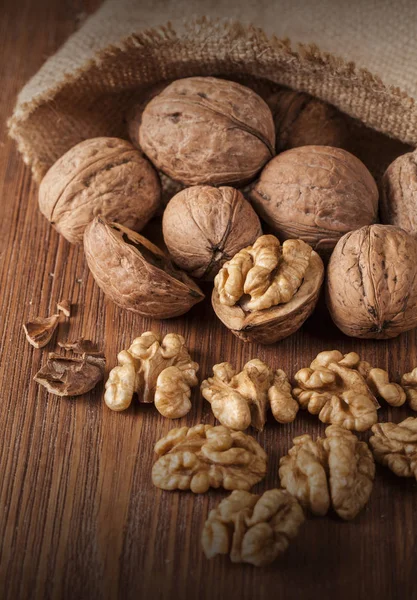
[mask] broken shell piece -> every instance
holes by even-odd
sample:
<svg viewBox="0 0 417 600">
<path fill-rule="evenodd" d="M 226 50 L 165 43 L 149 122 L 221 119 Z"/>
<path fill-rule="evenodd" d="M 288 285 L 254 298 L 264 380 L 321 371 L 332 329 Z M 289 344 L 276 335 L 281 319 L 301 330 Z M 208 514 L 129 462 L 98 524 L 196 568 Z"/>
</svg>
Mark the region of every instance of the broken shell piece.
<svg viewBox="0 0 417 600">
<path fill-rule="evenodd" d="M 26 337 L 30 344 L 36 348 L 41 348 L 47 345 L 52 338 L 59 321 L 59 315 L 57 314 L 45 318 L 37 317 L 23 325 L 23 327 Z"/>
<path fill-rule="evenodd" d="M 103 356 L 102 352 L 98 350 L 97 345 L 90 340 L 82 337 L 74 341 L 60 342 L 58 340 L 58 346 L 66 350 L 70 350 L 77 354 L 85 354 Z"/>
<path fill-rule="evenodd" d="M 57 303 L 57 310 L 62 312 L 65 316 L 69 318 L 71 315 L 71 303 L 66 299 L 62 300 Z"/>
<path fill-rule="evenodd" d="M 34 380 L 45 387 L 51 393 L 60 396 L 76 396 L 84 394 L 93 389 L 104 376 L 105 361 L 104 357 L 97 357 L 84 354 L 81 358 L 69 358 L 53 353 L 49 353 L 47 363 L 38 372 L 35 376 Z"/>
</svg>

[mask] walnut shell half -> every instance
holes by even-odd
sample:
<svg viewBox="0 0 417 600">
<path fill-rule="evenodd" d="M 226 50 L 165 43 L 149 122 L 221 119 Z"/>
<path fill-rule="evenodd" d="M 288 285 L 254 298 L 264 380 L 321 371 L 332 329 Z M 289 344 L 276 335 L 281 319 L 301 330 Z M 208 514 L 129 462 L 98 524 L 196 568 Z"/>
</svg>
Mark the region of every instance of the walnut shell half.
<svg viewBox="0 0 417 600">
<path fill-rule="evenodd" d="M 203 300 L 204 294 L 191 278 L 173 265 L 168 257 L 156 246 L 139 234 L 119 224 L 106 222 L 102 217 L 98 217 L 87 227 L 84 237 L 84 247 L 88 265 L 97 284 L 111 300 L 121 307 L 148 317 L 159 319 L 170 318 L 184 314 L 195 304 Z"/>
</svg>

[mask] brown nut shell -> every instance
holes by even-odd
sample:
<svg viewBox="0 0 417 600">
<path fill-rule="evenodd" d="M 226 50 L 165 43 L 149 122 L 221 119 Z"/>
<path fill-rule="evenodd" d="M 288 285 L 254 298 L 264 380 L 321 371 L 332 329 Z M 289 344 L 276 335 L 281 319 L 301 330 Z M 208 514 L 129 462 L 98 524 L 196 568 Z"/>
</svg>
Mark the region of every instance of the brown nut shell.
<svg viewBox="0 0 417 600">
<path fill-rule="evenodd" d="M 139 145 L 156 167 L 172 178 L 188 185 L 205 184 L 242 184 L 251 180 L 268 160 L 274 155 L 275 133 L 272 115 L 267 105 L 255 92 L 237 83 L 211 77 L 191 77 L 173 82 L 149 102 L 142 115 L 139 133 Z"/>
<path fill-rule="evenodd" d="M 81 243 L 86 226 L 95 216 L 100 215 L 111 221 L 116 221 L 134 230 L 140 230 L 153 217 L 160 205 L 160 182 L 157 174 L 147 159 L 127 141 L 116 138 L 99 137 L 83 141 L 69 150 L 49 169 L 41 183 L 39 191 L 39 206 L 42 213 L 70 243 Z"/>
<path fill-rule="evenodd" d="M 119 224 L 106 222 L 102 217 L 98 217 L 87 227 L 84 237 L 84 248 L 88 264 L 96 282 L 108 297 L 119 306 L 148 317 L 159 319 L 170 318 L 184 314 L 195 304 L 203 300 L 204 294 L 189 276 L 174 266 L 166 255 L 156 246 L 139 234 Z"/>
<path fill-rule="evenodd" d="M 347 335 L 360 338 L 386 339 L 394 337 L 417 326 L 417 240 L 399 228 L 386 225 L 372 225 L 346 234 L 338 243 L 332 254 L 327 271 L 327 303 L 333 322 Z"/>
<path fill-rule="evenodd" d="M 378 205 L 378 190 L 372 175 L 361 161 L 347 151 L 327 146 L 304 146 L 281 153 L 268 163 L 250 194 L 255 210 L 271 227 L 280 239 L 299 238 L 311 245 L 318 253 L 327 254 L 336 244 L 339 238 L 347 232 L 362 226 L 371 224 L 376 221 Z"/>
<path fill-rule="evenodd" d="M 238 338 L 246 342 L 255 342 L 265 344 L 271 344 L 281 340 L 295 333 L 312 313 L 316 305 L 324 277 L 324 268 L 323 263 L 319 255 L 313 251 L 311 255 L 310 263 L 305 274 L 302 284 L 296 293 L 290 301 L 267 309 L 249 312 L 244 310 L 240 305 L 228 306 L 220 302 L 218 291 L 214 288 L 212 295 L 212 305 L 217 316 Z"/>
<path fill-rule="evenodd" d="M 382 179 L 381 212 L 381 222 L 400 227 L 412 235 L 417 236 L 417 151 L 401 155 L 389 165 Z"/>
<path fill-rule="evenodd" d="M 175 263 L 194 277 L 212 280 L 224 263 L 244 247 L 252 244 L 262 233 L 260 221 L 250 204 L 239 191 L 231 187 L 194 186 L 178 193 L 170 201 L 163 215 L 163 230 L 164 240 Z"/>
</svg>

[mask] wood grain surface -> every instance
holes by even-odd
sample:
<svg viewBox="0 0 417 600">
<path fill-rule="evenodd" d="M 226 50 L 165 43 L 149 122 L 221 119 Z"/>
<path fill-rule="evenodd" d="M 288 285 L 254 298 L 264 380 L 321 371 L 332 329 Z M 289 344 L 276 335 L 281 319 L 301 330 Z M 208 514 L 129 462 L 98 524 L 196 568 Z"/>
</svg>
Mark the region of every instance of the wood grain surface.
<svg viewBox="0 0 417 600">
<path fill-rule="evenodd" d="M 123 598 L 227 599 L 372 598 L 416 598 L 417 522 L 417 482 L 401 479 L 379 466 L 370 503 L 353 522 L 346 523 L 334 516 L 309 519 L 283 559 L 264 569 L 232 564 L 224 557 L 207 562 L 200 547 L 200 535 L 207 513 L 227 494 L 216 490 L 197 497 L 185 492 L 163 492 L 151 486 L 154 443 L 174 426 L 215 423 L 208 404 L 195 391 L 191 413 L 177 423 L 161 417 L 153 407 L 135 404 L 123 414 L 113 413 L 104 406 L 102 384 L 85 397 L 64 400 L 50 395 L 32 379 L 46 358 L 46 351 L 33 349 L 26 341 L 21 324 L 30 317 L 51 315 L 58 300 L 67 296 L 76 307 L 68 326 L 60 326 L 60 340 L 83 335 L 96 341 L 105 352 L 109 369 L 115 364 L 117 352 L 143 331 L 176 332 L 184 334 L 193 357 L 200 363 L 200 379 L 209 375 L 213 364 L 227 360 L 239 366 L 255 356 L 292 374 L 324 349 L 355 350 L 373 364 L 388 369 L 393 378 L 417 365 L 416 333 L 409 333 L 389 342 L 355 341 L 340 334 L 331 323 L 322 303 L 300 333 L 272 347 L 245 345 L 234 337 L 215 319 L 208 299 L 182 318 L 158 323 L 121 310 L 106 300 L 90 276 L 81 248 L 71 246 L 52 229 L 37 209 L 37 190 L 11 141 L 7 138 L 5 122 L 12 111 L 16 94 L 23 84 L 77 27 L 81 18 L 96 8 L 100 0 L 6 0 L 0 9 L 0 203 L 0 304 L 1 326 L 0 407 L 0 597 L 16 600 L 30 598 L 106 599 Z M 253 490 L 259 492 L 278 485 L 278 460 L 289 449 L 293 436 L 301 433 L 322 434 L 325 427 L 317 419 L 302 412 L 293 425 L 283 426 L 269 420 L 263 433 L 255 436 L 269 455 L 268 476 Z M 379 419 L 398 421 L 409 414 L 408 409 L 381 409 Z"/>
</svg>

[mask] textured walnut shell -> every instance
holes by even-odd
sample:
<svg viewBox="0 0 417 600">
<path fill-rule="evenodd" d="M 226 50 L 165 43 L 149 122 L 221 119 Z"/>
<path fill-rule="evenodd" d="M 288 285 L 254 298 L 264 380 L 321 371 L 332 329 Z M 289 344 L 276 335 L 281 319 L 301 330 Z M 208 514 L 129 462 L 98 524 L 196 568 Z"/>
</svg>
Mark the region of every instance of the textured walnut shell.
<svg viewBox="0 0 417 600">
<path fill-rule="evenodd" d="M 171 256 L 176 264 L 194 277 L 212 280 L 223 264 L 243 248 L 252 244 L 262 233 L 260 221 L 252 207 L 238 190 L 228 187 L 195 186 L 181 191 L 172 198 L 163 214 L 163 230 L 164 240 Z"/>
<path fill-rule="evenodd" d="M 327 278 L 327 304 L 333 321 L 345 334 L 353 337 L 383 339 L 395 337 L 401 333 L 417 326 L 417 241 L 403 230 L 389 225 L 371 225 L 346 234 L 338 243 L 332 254 L 328 267 Z"/>
<path fill-rule="evenodd" d="M 327 146 L 306 146 L 289 150 L 280 154 L 268 163 L 251 193 L 251 198 L 258 213 L 271 227 L 280 239 L 299 238 L 311 245 L 318 252 L 326 254 L 336 245 L 339 238 L 347 232 L 362 226 L 371 224 L 376 221 L 378 205 L 378 191 L 375 181 L 363 163 L 350 153 L 341 149 Z"/>
<path fill-rule="evenodd" d="M 400 227 L 411 234 L 417 236 L 417 152 L 412 152 L 400 156 L 390 164 L 382 178 L 381 213 L 381 219 L 383 223 Z"/>
<path fill-rule="evenodd" d="M 84 237 L 84 246 L 87 262 L 97 284 L 111 300 L 121 307 L 148 317 L 163 319 L 182 315 L 204 298 L 204 294 L 188 275 L 176 268 L 161 250 L 142 236 L 116 223 L 108 223 L 101 217 L 97 217 L 86 229 Z"/>
<path fill-rule="evenodd" d="M 265 344 L 271 344 L 291 335 L 297 331 L 311 314 L 316 306 L 324 276 L 324 268 L 322 260 L 317 253 L 313 252 L 303 281 L 297 292 L 289 302 L 263 310 L 249 312 L 244 310 L 240 305 L 228 306 L 220 303 L 218 291 L 214 289 L 212 295 L 212 305 L 217 316 L 237 337 L 247 342 L 255 342 Z"/>
<path fill-rule="evenodd" d="M 111 221 L 115 221 L 135 230 L 140 230 L 155 215 L 160 203 L 160 185 L 158 176 L 149 161 L 128 142 L 117 138 L 100 137 L 86 140 L 76 145 L 67 152 L 49 169 L 41 183 L 39 191 L 39 206 L 42 213 L 70 243 L 81 243 L 86 226 L 95 216 L 100 215 Z"/>
<path fill-rule="evenodd" d="M 142 149 L 156 167 L 172 178 L 188 185 L 206 184 L 242 184 L 251 180 L 268 160 L 274 155 L 275 135 L 272 115 L 266 103 L 253 91 L 237 83 L 211 77 L 193 77 L 173 82 L 149 102 L 143 113 L 139 131 L 139 142 Z"/>
</svg>

